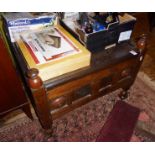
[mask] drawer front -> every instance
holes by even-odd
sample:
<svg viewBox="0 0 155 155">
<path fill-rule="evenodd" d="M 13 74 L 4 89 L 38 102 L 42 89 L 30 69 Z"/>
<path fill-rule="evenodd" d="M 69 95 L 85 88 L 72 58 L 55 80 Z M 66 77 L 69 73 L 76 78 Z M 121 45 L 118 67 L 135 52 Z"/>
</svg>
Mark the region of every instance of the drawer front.
<svg viewBox="0 0 155 155">
<path fill-rule="evenodd" d="M 85 76 L 82 78 L 72 81 L 57 87 L 53 89 L 48 91 L 47 94 L 47 96 L 49 99 L 54 98 L 58 96 L 62 96 L 65 93 L 69 93 L 78 89 L 79 89 L 84 86 L 93 84 L 93 83 L 98 81 L 102 79 L 102 78 L 107 76 L 111 74 L 111 72 L 108 68 L 108 70 L 102 70 L 98 72 L 90 74 L 90 75 Z"/>
<path fill-rule="evenodd" d="M 98 72 L 86 76 L 80 79 L 72 81 L 63 85 L 57 87 L 47 92 L 47 96 L 51 109 L 51 110 L 56 109 L 62 108 L 70 105 L 78 101 L 80 101 L 92 98 L 97 95 L 97 94 L 101 88 L 107 86 L 112 80 L 111 72 L 108 68 L 108 70 L 102 70 Z M 110 79 L 109 81 L 109 77 L 111 77 Z"/>
<path fill-rule="evenodd" d="M 121 63 L 116 66 L 115 66 L 111 69 L 113 73 L 114 72 L 115 75 L 113 80 L 113 84 L 117 83 L 118 82 L 123 79 L 126 79 L 128 77 L 133 77 L 135 73 L 135 71 L 137 67 L 137 61 L 136 59 L 133 59 L 129 60 L 123 63 Z"/>
<path fill-rule="evenodd" d="M 84 77 L 67 83 L 50 90 L 47 93 L 47 97 L 52 111 L 53 110 L 57 109 L 57 110 L 68 107 L 69 108 L 72 104 L 84 101 L 88 101 L 102 95 L 114 90 L 118 88 L 121 88 L 125 86 L 126 81 L 127 81 L 127 85 L 131 83 L 134 70 L 136 64 L 136 60 L 132 60 L 125 62 L 113 67 L 93 73 Z"/>
</svg>

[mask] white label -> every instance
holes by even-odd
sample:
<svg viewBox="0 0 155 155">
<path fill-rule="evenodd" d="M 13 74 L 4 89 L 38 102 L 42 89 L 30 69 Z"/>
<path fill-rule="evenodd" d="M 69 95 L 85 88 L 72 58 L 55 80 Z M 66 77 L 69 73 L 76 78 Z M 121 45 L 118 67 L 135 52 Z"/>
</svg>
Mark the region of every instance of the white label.
<svg viewBox="0 0 155 155">
<path fill-rule="evenodd" d="M 128 52 L 131 53 L 133 55 L 137 55 L 138 53 L 132 50 L 133 51 Z"/>
<path fill-rule="evenodd" d="M 125 31 L 120 33 L 119 39 L 118 42 L 125 41 L 125 40 L 129 40 L 132 32 L 132 30 L 128 30 L 130 31 Z"/>
</svg>

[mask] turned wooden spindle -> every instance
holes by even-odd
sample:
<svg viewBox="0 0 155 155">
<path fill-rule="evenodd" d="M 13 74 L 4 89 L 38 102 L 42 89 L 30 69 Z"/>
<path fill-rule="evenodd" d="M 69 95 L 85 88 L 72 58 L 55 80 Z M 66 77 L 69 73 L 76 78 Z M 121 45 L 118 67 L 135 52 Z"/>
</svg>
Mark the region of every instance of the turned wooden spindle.
<svg viewBox="0 0 155 155">
<path fill-rule="evenodd" d="M 144 58 L 146 52 L 147 42 L 147 38 L 146 34 L 141 35 L 138 39 L 137 44 L 137 46 L 138 50 L 140 54 L 139 55 L 139 61 L 141 61 L 142 62 Z M 139 65 L 141 65 L 140 63 Z"/>
<path fill-rule="evenodd" d="M 137 47 L 140 53 L 143 54 L 144 51 L 146 50 L 147 38 L 146 34 L 142 34 L 138 39 L 137 43 Z"/>
<path fill-rule="evenodd" d="M 28 78 L 28 82 L 32 92 L 33 92 L 32 95 L 33 99 L 32 101 L 34 102 L 35 106 L 35 110 L 38 117 L 40 121 L 43 128 L 47 130 L 48 128 L 52 133 L 52 117 L 50 113 L 50 109 L 47 98 L 46 93 L 46 91 L 44 87 L 43 88 L 43 83 L 41 78 L 39 76 L 39 71 L 37 69 L 33 68 L 29 70 L 28 70 L 27 74 Z"/>
<path fill-rule="evenodd" d="M 27 71 L 29 72 L 27 72 L 28 80 L 29 84 L 32 89 L 39 89 L 43 84 L 43 83 L 40 77 L 39 78 L 39 73 L 38 69 L 34 68 L 33 68 Z"/>
<path fill-rule="evenodd" d="M 147 38 L 146 34 L 142 34 L 139 38 L 136 39 L 136 42 L 137 48 L 139 52 L 140 53 L 138 58 L 140 62 L 137 63 L 134 73 L 131 74 L 133 74 L 132 77 L 134 77 L 132 83 L 133 83 L 136 78 L 138 72 L 142 63 L 146 52 L 147 42 Z M 120 98 L 122 100 L 128 97 L 129 93 L 129 88 L 128 86 L 123 88 L 122 89 L 122 90 L 118 95 Z M 126 69 L 128 70 L 123 70 L 121 74 L 122 77 L 125 77 L 129 75 L 130 74 L 130 70 Z"/>
</svg>

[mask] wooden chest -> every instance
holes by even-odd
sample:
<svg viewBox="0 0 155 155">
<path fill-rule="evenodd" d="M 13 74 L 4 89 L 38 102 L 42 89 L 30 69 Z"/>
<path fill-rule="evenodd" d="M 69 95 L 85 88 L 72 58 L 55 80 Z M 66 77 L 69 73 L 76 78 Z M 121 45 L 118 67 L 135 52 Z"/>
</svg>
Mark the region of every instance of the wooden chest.
<svg viewBox="0 0 155 155">
<path fill-rule="evenodd" d="M 137 42 L 137 47 L 129 42 L 130 41 L 119 44 L 115 47 L 97 52 L 93 53 L 90 66 L 81 69 L 44 81 L 39 77 L 39 71 L 35 68 L 29 69 L 24 58 L 19 49 L 15 44 L 10 44 L 13 53 L 17 64 L 18 64 L 25 87 L 39 119 L 41 124 L 44 129 L 51 129 L 53 120 L 78 107 L 83 105 L 96 98 L 121 88 L 122 90 L 120 95 L 121 99 L 127 97 L 127 92 L 132 84 L 133 84 L 142 62 L 146 51 L 146 36 L 142 35 Z"/>
</svg>

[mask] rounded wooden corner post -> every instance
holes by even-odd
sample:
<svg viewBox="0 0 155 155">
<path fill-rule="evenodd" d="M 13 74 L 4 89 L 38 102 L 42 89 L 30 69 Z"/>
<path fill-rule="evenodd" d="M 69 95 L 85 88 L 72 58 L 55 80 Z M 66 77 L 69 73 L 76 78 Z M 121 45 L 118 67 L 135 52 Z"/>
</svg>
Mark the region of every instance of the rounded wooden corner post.
<svg viewBox="0 0 155 155">
<path fill-rule="evenodd" d="M 29 70 L 28 71 L 27 73 L 29 86 L 31 90 L 34 102 L 34 106 L 35 106 L 34 108 L 41 124 L 44 129 L 50 129 L 51 131 L 52 127 L 52 117 L 50 113 L 50 108 L 48 104 L 45 88 L 44 89 L 43 83 L 40 77 L 39 78 L 39 73 L 38 69 L 33 68 Z"/>
<path fill-rule="evenodd" d="M 138 60 L 138 65 L 137 63 L 133 78 L 133 82 L 121 91 L 119 95 L 120 99 L 122 100 L 127 98 L 129 94 L 129 91 L 128 91 L 131 85 L 132 85 L 136 78 L 138 72 L 143 61 L 144 57 L 146 53 L 147 47 L 147 36 L 146 34 L 142 34 L 141 36 L 136 39 L 136 45 L 139 53 Z"/>
<path fill-rule="evenodd" d="M 140 53 L 139 60 L 142 61 L 145 55 L 147 46 L 147 35 L 146 34 L 142 34 L 138 39 L 136 45 L 137 43 L 137 48 Z"/>
<path fill-rule="evenodd" d="M 136 43 L 138 52 L 139 52 L 138 59 L 138 64 L 136 68 L 138 68 L 134 71 L 136 72 L 135 75 L 136 76 L 139 71 L 140 68 L 145 56 L 147 49 L 147 35 L 146 34 L 142 34 L 138 39 Z"/>
</svg>

